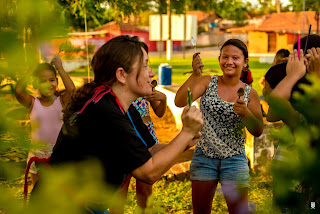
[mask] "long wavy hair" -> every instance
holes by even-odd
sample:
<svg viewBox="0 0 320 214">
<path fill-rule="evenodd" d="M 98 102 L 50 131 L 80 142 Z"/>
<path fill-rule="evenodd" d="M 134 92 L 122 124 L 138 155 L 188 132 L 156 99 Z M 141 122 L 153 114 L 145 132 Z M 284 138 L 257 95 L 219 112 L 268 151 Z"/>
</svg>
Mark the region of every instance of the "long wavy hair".
<svg viewBox="0 0 320 214">
<path fill-rule="evenodd" d="M 112 86 L 116 81 L 116 70 L 121 66 L 127 73 L 131 73 L 133 64 L 139 59 L 139 67 L 141 68 L 143 61 L 143 56 L 142 47 L 148 54 L 148 49 L 147 45 L 143 42 L 139 41 L 139 38 L 136 36 L 125 35 L 116 37 L 110 40 L 98 49 L 93 58 L 91 64 L 94 74 L 94 81 L 84 85 L 75 92 L 72 97 L 70 101 L 64 110 L 63 122 L 67 122 L 68 118 L 80 109 L 88 99 L 88 95 L 90 94 L 92 90 L 100 85 L 105 85 Z M 138 77 L 141 69 L 139 69 L 137 79 Z"/>
</svg>

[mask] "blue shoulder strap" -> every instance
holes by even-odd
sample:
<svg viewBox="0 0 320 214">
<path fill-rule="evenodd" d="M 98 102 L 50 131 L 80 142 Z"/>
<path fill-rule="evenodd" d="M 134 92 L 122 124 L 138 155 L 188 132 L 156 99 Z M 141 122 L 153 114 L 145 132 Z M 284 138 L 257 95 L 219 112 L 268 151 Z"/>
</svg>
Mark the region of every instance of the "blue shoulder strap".
<svg viewBox="0 0 320 214">
<path fill-rule="evenodd" d="M 146 143 L 141 136 L 135 126 L 133 122 L 129 113 L 129 111 L 127 111 L 128 116 L 132 124 L 137 135 L 141 140 L 143 144 L 147 147 L 147 144 Z"/>
</svg>

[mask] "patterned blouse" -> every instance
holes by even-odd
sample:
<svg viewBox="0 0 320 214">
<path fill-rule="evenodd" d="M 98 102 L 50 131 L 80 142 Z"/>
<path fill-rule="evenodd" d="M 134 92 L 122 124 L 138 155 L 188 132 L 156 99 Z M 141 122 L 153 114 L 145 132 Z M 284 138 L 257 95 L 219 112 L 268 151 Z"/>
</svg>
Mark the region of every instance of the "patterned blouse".
<svg viewBox="0 0 320 214">
<path fill-rule="evenodd" d="M 144 97 L 140 97 L 134 101 L 132 102 L 133 106 L 137 109 L 141 116 L 141 117 L 150 116 L 149 107 L 149 103 Z"/>
<path fill-rule="evenodd" d="M 218 75 L 213 75 L 207 90 L 201 98 L 200 103 L 200 108 L 203 114 L 204 124 L 201 130 L 202 136 L 197 146 L 202 150 L 205 155 L 211 158 L 224 159 L 236 155 L 243 153 L 245 150 L 244 144 L 245 142 L 244 132 L 243 130 L 245 126 L 240 116 L 235 113 L 233 109 L 234 103 L 227 102 L 221 99 L 218 94 L 217 87 Z M 248 84 L 245 87 L 245 91 L 243 99 L 247 105 L 251 88 Z"/>
</svg>

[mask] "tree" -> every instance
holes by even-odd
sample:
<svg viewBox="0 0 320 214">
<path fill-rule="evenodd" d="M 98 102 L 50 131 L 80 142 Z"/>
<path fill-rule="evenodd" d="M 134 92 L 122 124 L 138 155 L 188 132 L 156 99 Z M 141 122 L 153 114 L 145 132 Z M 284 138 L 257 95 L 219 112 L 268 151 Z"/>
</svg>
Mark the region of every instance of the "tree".
<svg viewBox="0 0 320 214">
<path fill-rule="evenodd" d="M 320 1 L 318 0 L 304 0 L 305 2 L 305 10 L 308 11 L 315 11 L 315 17 L 314 17 L 317 23 L 316 29 L 317 29 L 316 35 L 317 34 L 319 34 L 319 17 L 320 5 Z M 293 11 L 302 11 L 303 9 L 303 1 L 299 0 L 290 0 L 291 3 L 293 8 Z"/>
<path fill-rule="evenodd" d="M 70 21 L 69 24 L 71 26 L 76 30 L 80 29 L 84 29 L 84 17 L 86 17 L 88 24 L 88 28 L 94 29 L 96 27 L 111 21 L 113 20 L 120 21 L 132 14 L 139 14 L 139 13 L 149 9 L 151 7 L 150 2 L 142 0 L 129 1 L 115 0 L 58 0 L 59 4 L 63 7 L 63 12 Z"/>
<path fill-rule="evenodd" d="M 242 26 L 246 24 L 245 21 L 247 18 L 247 10 L 245 4 L 240 0 L 232 0 L 230 1 L 220 1 L 218 5 L 218 10 L 217 14 L 226 19 L 231 19 L 236 21 L 236 25 L 238 26 Z"/>
</svg>

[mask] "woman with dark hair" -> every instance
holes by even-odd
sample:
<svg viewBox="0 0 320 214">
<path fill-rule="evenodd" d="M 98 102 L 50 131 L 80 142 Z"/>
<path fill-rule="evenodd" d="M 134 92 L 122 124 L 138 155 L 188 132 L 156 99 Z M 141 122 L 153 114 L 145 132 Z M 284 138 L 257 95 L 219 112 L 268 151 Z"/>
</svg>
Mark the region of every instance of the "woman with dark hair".
<svg viewBox="0 0 320 214">
<path fill-rule="evenodd" d="M 224 43 L 220 50 L 219 62 L 223 75 L 201 76 L 203 66 L 199 53 L 194 55 L 192 64 L 193 68 L 193 72 L 186 82 L 181 86 L 176 95 L 175 102 L 177 106 L 182 107 L 187 104 L 187 91 L 189 87 L 193 95 L 193 101 L 201 97 L 200 106 L 204 119 L 204 125 L 201 130 L 202 137 L 196 147 L 194 153 L 190 168 L 192 184 L 192 194 L 193 210 L 195 214 L 211 214 L 212 202 L 217 186 L 220 181 L 228 207 L 229 213 L 248 213 L 248 196 L 249 174 L 248 161 L 245 152 L 244 141 L 245 143 L 244 127 L 255 136 L 260 136 L 263 131 L 262 113 L 257 92 L 248 85 L 240 81 L 240 76 L 243 69 L 247 67 L 249 59 L 246 45 L 241 41 L 237 39 L 230 39 Z"/>
<path fill-rule="evenodd" d="M 92 66 L 94 73 L 94 81 L 86 84 L 76 91 L 64 113 L 64 124 L 61 130 L 55 147 L 49 163 L 53 168 L 67 164 L 73 164 L 85 160 L 97 160 L 102 164 L 105 182 L 108 186 L 118 190 L 125 182 L 130 174 L 140 181 L 151 184 L 155 182 L 171 167 L 178 156 L 185 150 L 196 143 L 200 135 L 199 131 L 203 123 L 200 110 L 193 106 L 185 108 L 182 114 L 183 127 L 180 133 L 168 144 L 156 144 L 154 139 L 143 122 L 139 113 L 131 103 L 139 97 L 146 96 L 152 93 L 151 81 L 155 74 L 149 66 L 148 61 L 148 49 L 145 43 L 139 41 L 139 37 L 123 36 L 118 36 L 105 43 L 95 54 L 92 60 Z"/>
</svg>

